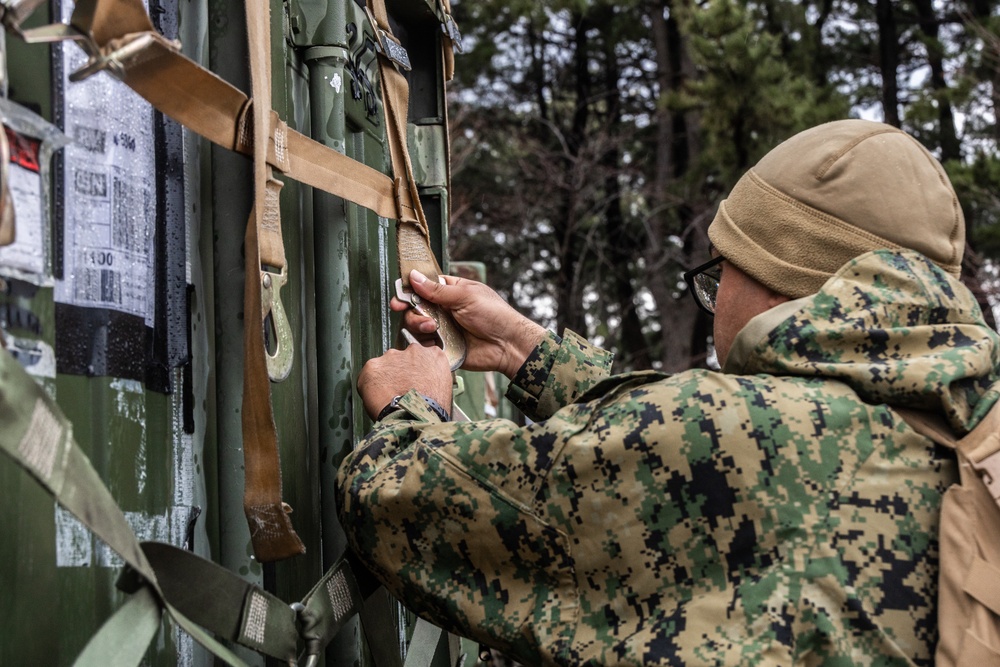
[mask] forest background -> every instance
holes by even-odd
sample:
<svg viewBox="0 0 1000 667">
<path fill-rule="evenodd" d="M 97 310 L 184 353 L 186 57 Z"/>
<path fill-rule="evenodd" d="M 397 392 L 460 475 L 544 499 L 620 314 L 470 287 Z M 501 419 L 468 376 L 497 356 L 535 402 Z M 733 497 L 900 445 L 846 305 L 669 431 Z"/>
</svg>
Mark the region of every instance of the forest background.
<svg viewBox="0 0 1000 667">
<path fill-rule="evenodd" d="M 975 290 L 993 327 L 991 305 L 1000 295 L 996 266 L 1000 259 L 1000 125 L 1000 8 L 996 2 L 899 1 L 581 0 L 452 0 L 453 12 L 465 36 L 451 92 L 453 202 L 449 249 L 453 260 L 484 261 L 489 283 L 522 312 L 558 332 L 567 327 L 616 352 L 616 370 L 656 368 L 668 371 L 715 366 L 710 319 L 690 300 L 680 274 L 710 258 L 706 230 L 719 204 L 741 174 L 781 140 L 818 123 L 851 116 L 883 121 L 909 131 L 943 162 L 957 190 L 966 217 L 968 242 L 963 278 Z"/>
</svg>

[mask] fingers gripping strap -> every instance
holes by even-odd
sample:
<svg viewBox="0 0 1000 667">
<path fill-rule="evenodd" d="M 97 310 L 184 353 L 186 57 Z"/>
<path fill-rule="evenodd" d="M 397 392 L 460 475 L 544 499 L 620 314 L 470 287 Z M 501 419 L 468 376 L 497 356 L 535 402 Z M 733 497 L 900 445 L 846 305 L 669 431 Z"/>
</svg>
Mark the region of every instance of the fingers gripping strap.
<svg viewBox="0 0 1000 667">
<path fill-rule="evenodd" d="M 420 202 L 407 144 L 408 87 L 406 80 L 387 56 L 381 53 L 379 63 L 387 138 L 395 181 L 398 211 L 397 242 L 400 275 L 404 285 L 409 288 L 409 271 L 416 269 L 435 282 L 442 270 L 430 246 L 430 237 L 425 215 Z M 448 312 L 434 304 L 426 303 L 425 307 L 437 323 L 452 370 L 457 370 L 465 360 L 467 347 L 462 332 Z M 391 34 L 389 22 L 384 0 L 368 0 L 370 15 L 377 24 L 372 28 Z"/>
</svg>

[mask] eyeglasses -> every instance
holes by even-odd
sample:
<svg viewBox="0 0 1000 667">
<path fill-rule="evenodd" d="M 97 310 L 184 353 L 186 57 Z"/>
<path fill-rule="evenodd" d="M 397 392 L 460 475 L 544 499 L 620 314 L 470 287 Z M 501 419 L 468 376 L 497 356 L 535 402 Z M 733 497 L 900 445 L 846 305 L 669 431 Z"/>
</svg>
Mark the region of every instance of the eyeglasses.
<svg viewBox="0 0 1000 667">
<path fill-rule="evenodd" d="M 698 306 L 711 315 L 715 314 L 716 301 L 722 269 L 719 265 L 726 258 L 719 256 L 683 274 L 683 278 Z"/>
</svg>

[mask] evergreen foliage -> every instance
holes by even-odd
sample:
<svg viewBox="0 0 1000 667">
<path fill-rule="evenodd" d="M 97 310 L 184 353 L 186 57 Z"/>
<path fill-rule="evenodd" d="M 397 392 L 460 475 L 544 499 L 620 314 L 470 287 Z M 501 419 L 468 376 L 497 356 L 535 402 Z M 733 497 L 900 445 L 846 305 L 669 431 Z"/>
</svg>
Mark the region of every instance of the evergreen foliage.
<svg viewBox="0 0 1000 667">
<path fill-rule="evenodd" d="M 453 180 L 452 258 L 485 261 L 490 283 L 522 310 L 557 330 L 567 326 L 618 351 L 618 368 L 661 368 L 672 371 L 711 364 L 711 322 L 690 303 L 679 274 L 708 258 L 705 232 L 718 204 L 741 173 L 778 142 L 800 130 L 824 121 L 853 116 L 885 121 L 910 131 L 944 162 L 955 183 L 970 228 L 969 283 L 989 288 L 993 259 L 1000 258 L 1000 168 L 997 106 L 1000 101 L 1000 9 L 996 2 L 796 0 L 453 0 L 453 9 L 466 38 L 452 90 Z"/>
</svg>

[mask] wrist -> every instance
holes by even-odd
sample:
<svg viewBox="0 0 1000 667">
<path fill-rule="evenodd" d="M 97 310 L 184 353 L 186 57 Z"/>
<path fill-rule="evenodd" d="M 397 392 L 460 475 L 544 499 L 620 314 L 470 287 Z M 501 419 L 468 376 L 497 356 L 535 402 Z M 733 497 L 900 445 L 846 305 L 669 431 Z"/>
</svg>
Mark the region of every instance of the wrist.
<svg viewBox="0 0 1000 667">
<path fill-rule="evenodd" d="M 518 336 L 513 337 L 506 355 L 505 364 L 499 369 L 508 379 L 512 379 L 527 359 L 544 338 L 547 330 L 534 322 L 525 318 Z"/>
</svg>

